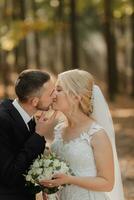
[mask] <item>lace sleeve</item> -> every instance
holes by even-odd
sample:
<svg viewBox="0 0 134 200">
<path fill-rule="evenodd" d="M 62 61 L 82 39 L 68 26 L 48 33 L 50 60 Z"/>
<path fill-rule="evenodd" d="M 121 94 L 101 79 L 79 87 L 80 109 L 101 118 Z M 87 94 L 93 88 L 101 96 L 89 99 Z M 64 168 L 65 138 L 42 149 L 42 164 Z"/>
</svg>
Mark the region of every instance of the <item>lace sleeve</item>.
<svg viewBox="0 0 134 200">
<path fill-rule="evenodd" d="M 103 130 L 104 130 L 104 128 L 98 124 L 96 122 L 91 128 L 88 133 L 89 137 L 92 137 L 95 133 L 100 131 Z"/>
<path fill-rule="evenodd" d="M 86 139 L 90 144 L 90 142 L 94 134 L 98 132 L 103 130 L 104 131 L 105 131 L 103 127 L 96 123 L 94 123 L 89 130 L 85 133 L 84 134 L 83 136 L 85 140 Z"/>
</svg>

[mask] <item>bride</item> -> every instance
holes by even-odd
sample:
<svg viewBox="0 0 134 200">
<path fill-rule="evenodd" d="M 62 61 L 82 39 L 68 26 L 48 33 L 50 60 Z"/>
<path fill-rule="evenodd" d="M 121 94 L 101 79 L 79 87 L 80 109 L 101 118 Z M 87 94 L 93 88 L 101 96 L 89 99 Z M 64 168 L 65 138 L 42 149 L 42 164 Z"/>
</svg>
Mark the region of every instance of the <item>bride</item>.
<svg viewBox="0 0 134 200">
<path fill-rule="evenodd" d="M 75 69 L 59 74 L 55 90 L 53 94 L 53 109 L 63 112 L 67 120 L 57 125 L 55 129 L 55 138 L 51 147 L 52 151 L 56 153 L 60 158 L 65 160 L 69 165 L 73 172 L 74 176 L 62 174 L 55 174 L 53 180 L 42 180 L 42 185 L 49 187 L 53 187 L 65 184 L 67 185 L 60 191 L 60 199 L 63 200 L 124 200 L 122 185 L 116 150 L 115 143 L 115 135 L 111 116 L 107 104 L 99 87 L 95 85 L 92 75 L 86 71 Z"/>
</svg>

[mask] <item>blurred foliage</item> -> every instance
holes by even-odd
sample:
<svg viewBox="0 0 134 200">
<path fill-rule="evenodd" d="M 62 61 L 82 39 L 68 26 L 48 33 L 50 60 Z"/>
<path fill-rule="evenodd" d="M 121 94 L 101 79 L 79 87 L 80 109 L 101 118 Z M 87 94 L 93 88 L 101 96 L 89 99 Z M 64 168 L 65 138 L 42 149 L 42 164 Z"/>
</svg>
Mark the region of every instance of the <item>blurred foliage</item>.
<svg viewBox="0 0 134 200">
<path fill-rule="evenodd" d="M 67 28 L 69 24 L 70 11 L 70 7 L 69 0 L 63 0 L 63 12 L 62 21 L 64 24 L 61 23 L 61 19 L 59 15 L 59 11 L 60 1 L 58 0 L 35 0 L 36 9 L 35 14 L 31 5 L 33 1 L 25 1 L 25 7 L 27 7 L 26 12 L 25 20 L 17 19 L 13 19 L 13 15 L 14 9 L 18 10 L 20 8 L 15 8 L 11 0 L 6 1 L 8 7 L 4 8 L 5 0 L 0 0 L 0 7 L 1 11 L 0 18 L 0 47 L 5 50 L 10 51 L 14 48 L 19 44 L 20 40 L 23 40 L 31 31 L 41 32 L 47 35 L 51 34 L 56 31 L 62 28 Z M 79 34 L 81 38 L 85 37 L 87 33 L 89 33 L 95 30 L 100 30 L 104 19 L 104 4 L 103 0 L 77 0 L 77 15 Z M 112 2 L 112 8 L 113 16 L 115 19 L 119 19 L 127 15 L 127 16 L 131 15 L 133 11 L 132 2 L 129 0 L 117 0 Z M 22 0 L 17 0 L 20 1 Z"/>
<path fill-rule="evenodd" d="M 122 55 L 121 59 L 125 58 L 121 67 L 118 65 L 118 70 L 121 75 L 125 85 L 125 81 L 132 76 L 134 77 L 134 69 L 133 65 L 134 61 L 130 61 L 130 55 L 133 60 L 133 52 L 132 47 L 134 42 L 133 36 L 131 39 L 132 31 L 134 28 L 131 23 L 134 11 L 134 0 L 56 0 L 0 0 L 0 64 L 1 68 L 6 70 L 10 68 L 15 69 L 18 73 L 26 68 L 22 67 L 19 71 L 18 66 L 29 66 L 34 63 L 37 68 L 43 65 L 47 65 L 54 72 L 58 72 L 63 70 L 67 70 L 66 65 L 70 65 L 79 66 L 81 63 L 87 65 L 96 65 L 96 50 L 88 45 L 91 44 L 92 46 L 91 37 L 97 33 L 102 36 L 95 43 L 99 42 L 98 48 L 104 47 L 108 55 L 106 36 L 105 34 L 107 21 L 110 20 L 109 29 L 115 38 L 111 38 L 111 40 L 115 41 L 115 45 L 119 49 L 115 50 L 115 56 Z M 111 19 L 107 19 L 106 9 L 106 5 L 110 4 Z M 71 2 L 75 2 L 75 11 L 72 12 Z M 105 59 L 105 53 L 103 48 L 103 62 Z M 101 69 L 100 64 L 102 62 L 98 62 L 98 68 Z M 131 66 L 131 70 L 126 68 L 127 65 Z M 41 53 L 45 50 L 45 56 Z M 125 50 L 126 44 L 127 42 L 127 50 Z M 75 62 L 76 58 L 80 61 Z M 75 50 L 77 54 L 73 54 Z M 57 71 L 57 66 L 60 66 Z M 127 54 L 129 48 L 129 55 Z M 95 73 L 100 72 L 96 70 Z M 133 88 L 133 95 L 134 93 L 134 86 Z M 93 45 L 95 44 L 93 40 Z M 73 62 L 73 57 L 75 57 Z"/>
<path fill-rule="evenodd" d="M 20 41 L 24 39 L 27 35 L 28 34 L 33 31 L 36 32 L 42 32 L 42 31 L 47 35 L 54 33 L 55 29 L 56 29 L 56 25 L 51 21 L 51 23 L 49 20 L 49 23 L 40 19 L 35 19 L 37 20 L 27 20 L 23 21 L 19 20 L 11 23 L 10 25 L 10 29 L 6 31 L 6 27 L 3 25 L 1 29 L 1 42 L 0 44 L 2 49 L 7 51 L 11 51 L 12 50 L 18 45 Z"/>
</svg>

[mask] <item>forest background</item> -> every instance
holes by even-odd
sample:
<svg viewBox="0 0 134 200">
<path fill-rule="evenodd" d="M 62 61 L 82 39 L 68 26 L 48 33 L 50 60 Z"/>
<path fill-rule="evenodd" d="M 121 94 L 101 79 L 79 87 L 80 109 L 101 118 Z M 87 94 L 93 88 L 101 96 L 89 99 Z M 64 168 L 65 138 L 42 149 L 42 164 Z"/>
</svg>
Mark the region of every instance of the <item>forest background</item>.
<svg viewBox="0 0 134 200">
<path fill-rule="evenodd" d="M 126 200 L 134 200 L 134 150 L 133 146 L 134 136 L 134 52 L 134 0 L 0 0 L 0 99 L 9 97 L 14 99 L 14 83 L 17 76 L 22 70 L 34 68 L 48 71 L 52 73 L 56 76 L 59 73 L 66 70 L 78 68 L 86 70 L 92 73 L 103 91 L 108 101 L 113 118 L 116 135 L 116 140 L 117 148 L 121 169 Z"/>
</svg>

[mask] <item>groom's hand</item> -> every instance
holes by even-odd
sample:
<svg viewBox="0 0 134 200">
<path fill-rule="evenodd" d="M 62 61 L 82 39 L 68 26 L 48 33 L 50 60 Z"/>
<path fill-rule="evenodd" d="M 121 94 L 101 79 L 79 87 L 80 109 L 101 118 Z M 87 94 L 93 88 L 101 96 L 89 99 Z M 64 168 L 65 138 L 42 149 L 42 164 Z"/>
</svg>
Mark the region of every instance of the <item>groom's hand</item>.
<svg viewBox="0 0 134 200">
<path fill-rule="evenodd" d="M 39 118 L 36 124 L 35 132 L 41 136 L 49 136 L 47 135 L 52 134 L 53 131 L 55 126 L 56 126 L 57 122 L 56 116 L 57 114 L 57 112 L 54 112 L 52 116 L 51 116 L 48 120 L 45 116 L 43 112 L 40 118 Z"/>
</svg>

